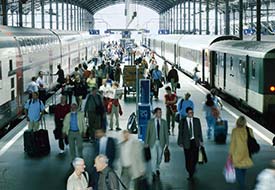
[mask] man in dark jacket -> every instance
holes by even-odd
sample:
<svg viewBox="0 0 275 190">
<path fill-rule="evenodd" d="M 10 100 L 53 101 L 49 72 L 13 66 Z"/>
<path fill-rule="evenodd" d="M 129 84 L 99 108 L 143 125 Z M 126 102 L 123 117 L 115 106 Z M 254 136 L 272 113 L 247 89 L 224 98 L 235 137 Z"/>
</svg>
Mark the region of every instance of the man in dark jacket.
<svg viewBox="0 0 275 190">
<path fill-rule="evenodd" d="M 167 81 L 171 83 L 172 91 L 176 92 L 177 85 L 179 80 L 178 73 L 174 66 L 172 66 L 172 69 L 168 72 Z"/>
<path fill-rule="evenodd" d="M 98 173 L 99 171 L 98 189 L 99 190 L 119 190 L 119 181 L 117 176 L 113 170 L 108 166 L 108 159 L 105 155 L 99 154 L 95 159 L 95 166 Z"/>
</svg>

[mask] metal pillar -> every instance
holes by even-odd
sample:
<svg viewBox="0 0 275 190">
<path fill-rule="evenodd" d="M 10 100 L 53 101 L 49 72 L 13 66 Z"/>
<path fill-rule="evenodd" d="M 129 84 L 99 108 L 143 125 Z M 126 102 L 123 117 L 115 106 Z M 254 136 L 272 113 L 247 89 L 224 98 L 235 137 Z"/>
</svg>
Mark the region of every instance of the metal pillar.
<svg viewBox="0 0 275 190">
<path fill-rule="evenodd" d="M 177 14 L 176 18 L 176 22 L 177 34 L 179 34 L 179 4 L 177 4 L 177 9 L 176 16 Z"/>
<path fill-rule="evenodd" d="M 52 14 L 53 13 L 52 6 L 52 0 L 49 0 L 50 6 L 49 10 L 50 18 L 50 29 L 52 29 L 53 24 L 52 21 L 53 23 Z"/>
<path fill-rule="evenodd" d="M 266 21 L 269 25 L 269 5 L 270 5 L 267 1 L 266 3 Z"/>
<path fill-rule="evenodd" d="M 230 15 L 229 4 L 229 0 L 224 0 L 226 1 L 225 4 L 225 35 L 229 35 L 230 33 Z"/>
<path fill-rule="evenodd" d="M 188 0 L 188 34 L 190 34 L 191 30 L 191 15 L 190 4 L 190 0 Z"/>
<path fill-rule="evenodd" d="M 71 28 L 70 26 L 72 32 L 73 28 L 73 13 L 72 4 L 72 0 L 70 2 L 70 20 Z"/>
<path fill-rule="evenodd" d="M 209 0 L 206 0 L 206 35 L 209 35 L 210 34 L 209 27 Z"/>
<path fill-rule="evenodd" d="M 66 29 L 69 30 L 69 0 L 66 0 L 66 25 L 67 25 Z"/>
<path fill-rule="evenodd" d="M 2 18 L 2 24 L 4 25 L 8 25 L 8 21 L 7 8 L 7 0 L 3 0 L 1 1 L 2 3 L 2 15 L 3 13 Z"/>
<path fill-rule="evenodd" d="M 249 28 L 253 29 L 253 24 L 254 26 L 253 19 L 253 7 L 251 4 L 250 11 L 250 19 L 251 17 L 250 23 L 251 27 Z"/>
<path fill-rule="evenodd" d="M 202 33 L 202 0 L 199 0 L 199 35 L 203 34 Z"/>
<path fill-rule="evenodd" d="M 256 6 L 256 10 L 257 16 L 256 14 L 257 18 L 257 22 L 256 20 L 257 25 L 256 28 L 257 26 L 256 33 L 256 39 L 257 41 L 261 41 L 261 0 L 257 0 Z"/>
<path fill-rule="evenodd" d="M 183 15 L 184 29 L 184 33 L 186 33 L 186 0 L 184 0 L 184 11 Z"/>
<path fill-rule="evenodd" d="M 232 10 L 233 14 L 233 35 L 237 34 L 236 33 L 236 24 L 235 21 L 236 23 L 236 18 L 235 11 L 236 13 L 235 9 Z"/>
<path fill-rule="evenodd" d="M 182 34 L 182 4 L 183 0 L 181 0 L 180 3 L 180 34 Z"/>
<path fill-rule="evenodd" d="M 170 29 L 172 35 L 173 32 L 173 26 L 172 13 L 172 9 L 169 10 L 170 20 Z"/>
<path fill-rule="evenodd" d="M 59 9 L 58 2 L 58 1 L 56 0 L 56 28 L 58 31 L 59 27 L 59 10 L 58 7 Z"/>
<path fill-rule="evenodd" d="M 79 11 L 79 6 L 77 6 L 77 31 L 81 30 L 80 29 L 80 24 Z"/>
<path fill-rule="evenodd" d="M 77 19 L 76 10 L 76 5 L 74 4 L 73 8 L 74 6 L 74 31 L 78 30 L 77 29 L 76 25 L 77 26 L 76 20 L 77 22 L 76 17 Z"/>
<path fill-rule="evenodd" d="M 196 34 L 196 1 L 194 0 L 193 3 L 193 34 Z"/>
<path fill-rule="evenodd" d="M 43 28 L 44 30 L 45 26 L 45 15 L 44 4 L 44 0 L 40 0 L 41 12 L 41 28 Z"/>
<path fill-rule="evenodd" d="M 62 14 L 61 12 L 62 19 L 61 17 L 62 21 L 62 30 L 66 29 L 65 28 L 65 24 L 64 21 L 65 23 L 64 14 L 64 0 L 62 0 Z"/>
<path fill-rule="evenodd" d="M 22 2 L 21 1 L 17 2 L 19 3 L 19 9 L 18 7 L 19 11 L 18 9 L 19 19 L 19 27 L 23 27 L 23 11 Z"/>
<path fill-rule="evenodd" d="M 34 4 L 34 0 L 31 0 L 31 27 L 34 28 L 35 28 L 35 13 Z"/>
<path fill-rule="evenodd" d="M 242 41 L 243 37 L 243 0 L 239 0 L 239 37 Z"/>
<path fill-rule="evenodd" d="M 215 0 L 215 35 L 218 35 L 218 0 Z"/>
</svg>

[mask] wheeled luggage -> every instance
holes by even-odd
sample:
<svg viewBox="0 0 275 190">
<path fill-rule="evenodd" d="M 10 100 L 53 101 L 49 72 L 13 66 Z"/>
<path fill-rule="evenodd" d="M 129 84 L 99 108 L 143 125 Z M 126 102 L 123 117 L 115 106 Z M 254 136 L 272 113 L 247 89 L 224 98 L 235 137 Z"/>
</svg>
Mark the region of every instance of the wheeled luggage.
<svg viewBox="0 0 275 190">
<path fill-rule="evenodd" d="M 24 151 L 31 157 L 35 157 L 44 156 L 50 153 L 50 145 L 48 132 L 46 128 L 46 124 L 45 119 L 43 116 L 41 120 L 41 126 L 43 128 L 39 130 L 34 132 L 35 131 L 29 130 L 25 131 L 24 134 L 23 139 L 24 137 Z"/>
<path fill-rule="evenodd" d="M 226 120 L 217 120 L 214 127 L 214 141 L 217 143 L 222 144 L 226 143 L 227 134 L 228 130 L 228 121 Z"/>
</svg>

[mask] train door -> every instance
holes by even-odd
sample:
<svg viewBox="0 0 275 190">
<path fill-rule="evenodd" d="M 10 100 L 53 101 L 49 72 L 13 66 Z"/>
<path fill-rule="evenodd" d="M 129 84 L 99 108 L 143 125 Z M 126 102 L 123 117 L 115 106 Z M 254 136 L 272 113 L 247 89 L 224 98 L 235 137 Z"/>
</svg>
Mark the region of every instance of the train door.
<svg viewBox="0 0 275 190">
<path fill-rule="evenodd" d="M 176 64 L 177 56 L 177 45 L 175 43 L 174 46 L 173 51 L 174 49 L 173 53 L 174 51 L 174 60 L 173 58 L 174 62 L 173 64 Z"/>
<path fill-rule="evenodd" d="M 22 56 L 20 52 L 17 52 L 16 59 L 16 95 L 17 99 L 18 113 L 16 114 L 21 114 L 21 113 L 23 110 L 23 101 L 24 103 L 23 96 L 24 91 L 23 70 L 23 63 Z M 13 89 L 11 92 L 11 97 L 12 101 L 15 95 Z M 11 88 L 15 87 L 14 86 L 14 79 L 11 79 Z M 12 60 L 10 60 L 10 65 L 12 65 Z"/>
<path fill-rule="evenodd" d="M 224 90 L 225 88 L 225 77 L 226 71 L 225 73 L 226 69 L 225 70 L 226 66 L 226 52 L 225 54 L 224 52 L 223 57 L 221 57 L 220 68 L 219 66 L 220 72 L 219 70 L 220 76 L 220 89 Z"/>
<path fill-rule="evenodd" d="M 88 48 L 89 47 L 85 47 L 85 61 L 87 61 Z"/>
</svg>

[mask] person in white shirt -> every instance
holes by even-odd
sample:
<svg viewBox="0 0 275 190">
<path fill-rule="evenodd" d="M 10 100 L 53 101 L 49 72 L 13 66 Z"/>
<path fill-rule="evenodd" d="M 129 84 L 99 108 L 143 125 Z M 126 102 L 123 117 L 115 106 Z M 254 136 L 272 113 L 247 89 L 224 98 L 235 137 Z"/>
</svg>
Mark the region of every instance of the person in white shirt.
<svg viewBox="0 0 275 190">
<path fill-rule="evenodd" d="M 28 84 L 27 89 L 27 91 L 29 95 L 29 99 L 33 98 L 32 97 L 32 93 L 34 92 L 38 92 L 38 86 L 39 86 L 36 82 L 36 77 L 32 77 L 31 80 L 32 81 Z"/>
<path fill-rule="evenodd" d="M 72 164 L 74 168 L 74 171 L 70 176 L 67 181 L 67 190 L 93 190 L 93 188 L 91 187 L 89 187 L 89 176 L 87 172 L 85 170 L 85 163 L 83 159 L 78 157 L 77 157 L 73 160 Z"/>
<path fill-rule="evenodd" d="M 44 104 L 45 106 L 46 100 L 46 84 L 43 78 L 43 72 L 41 71 L 39 71 L 38 75 L 39 75 L 36 81 L 36 82 L 38 86 L 39 97 L 40 99 Z"/>
</svg>

